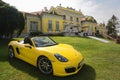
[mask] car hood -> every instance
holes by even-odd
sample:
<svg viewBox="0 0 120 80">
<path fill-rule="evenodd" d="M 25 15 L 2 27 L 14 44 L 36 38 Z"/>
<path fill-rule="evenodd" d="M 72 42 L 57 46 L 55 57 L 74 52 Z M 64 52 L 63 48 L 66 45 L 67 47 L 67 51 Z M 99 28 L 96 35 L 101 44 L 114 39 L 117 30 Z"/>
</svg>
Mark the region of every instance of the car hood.
<svg viewBox="0 0 120 80">
<path fill-rule="evenodd" d="M 73 58 L 80 57 L 82 58 L 82 55 L 76 50 L 71 46 L 66 44 L 60 44 L 56 45 L 47 47 L 40 48 L 38 49 L 43 50 L 51 53 L 56 54 L 56 53 L 61 55 L 69 59 L 72 59 L 73 61 Z"/>
</svg>

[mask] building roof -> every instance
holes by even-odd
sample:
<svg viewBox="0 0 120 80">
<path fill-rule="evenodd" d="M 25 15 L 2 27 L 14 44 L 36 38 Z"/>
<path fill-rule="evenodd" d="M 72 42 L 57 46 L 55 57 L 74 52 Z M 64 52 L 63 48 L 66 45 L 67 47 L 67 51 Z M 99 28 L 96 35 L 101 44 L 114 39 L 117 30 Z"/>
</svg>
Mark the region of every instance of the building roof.
<svg viewBox="0 0 120 80">
<path fill-rule="evenodd" d="M 54 7 L 52 6 L 48 11 L 46 7 L 45 6 L 44 10 L 32 12 L 28 13 L 29 12 L 24 12 L 24 13 L 32 15 L 41 15 L 42 13 L 46 13 L 51 14 L 52 13 L 53 15 L 53 11 L 55 15 L 61 15 L 59 16 L 64 15 L 65 15 L 69 13 L 73 13 L 77 15 L 81 15 L 84 16 L 80 10 L 78 11 L 71 7 L 67 7 L 67 8 L 60 6 Z"/>
<path fill-rule="evenodd" d="M 58 10 L 67 11 L 78 14 L 82 14 L 82 12 L 80 10 L 78 11 L 71 7 L 67 7 L 67 8 L 61 6 L 57 6 L 56 9 Z"/>
<path fill-rule="evenodd" d="M 81 11 L 80 10 L 78 11 L 71 7 L 67 7 L 67 8 L 60 6 L 56 6 L 58 7 L 51 7 L 51 9 L 47 12 L 50 13 L 53 11 L 54 11 L 59 15 L 65 15 L 69 13 L 75 13 L 73 14 L 83 15 Z"/>
<path fill-rule="evenodd" d="M 32 15 L 36 15 L 28 12 L 23 12 L 23 11 L 22 12 L 25 16 L 27 14 Z"/>
<path fill-rule="evenodd" d="M 96 23 L 98 22 L 93 18 L 95 17 L 89 16 L 85 16 L 82 20 L 82 22 L 86 21 Z"/>
<path fill-rule="evenodd" d="M 31 12 L 31 14 L 37 15 L 41 15 L 43 11 L 38 11 L 34 12 Z"/>
</svg>

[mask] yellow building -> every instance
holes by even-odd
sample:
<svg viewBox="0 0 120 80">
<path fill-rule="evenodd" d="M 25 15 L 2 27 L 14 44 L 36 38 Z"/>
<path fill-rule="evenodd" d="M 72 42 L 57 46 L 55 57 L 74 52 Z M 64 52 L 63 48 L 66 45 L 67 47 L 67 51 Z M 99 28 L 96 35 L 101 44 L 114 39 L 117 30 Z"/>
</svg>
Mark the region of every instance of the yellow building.
<svg viewBox="0 0 120 80">
<path fill-rule="evenodd" d="M 37 11 L 39 12 L 25 13 L 24 12 L 25 19 L 26 25 L 25 23 L 25 28 L 23 32 L 24 33 L 37 32 L 41 32 L 46 34 L 47 33 L 58 33 L 62 32 L 63 28 L 63 16 L 53 13 L 49 13 L 45 11 Z"/>
<path fill-rule="evenodd" d="M 55 13 L 56 12 L 52 13 L 43 12 L 41 15 L 42 28 L 42 32 L 45 33 L 61 33 L 63 29 L 63 17 L 62 16 Z"/>
<path fill-rule="evenodd" d="M 102 23 L 98 24 L 98 26 L 99 34 L 104 36 L 105 35 L 107 34 L 107 30 L 105 24 L 103 23 Z"/>
<path fill-rule="evenodd" d="M 25 23 L 25 28 L 23 32 L 24 33 L 37 32 L 41 32 L 45 34 L 54 33 L 54 34 L 57 33 L 62 33 L 66 28 L 67 27 L 68 29 L 72 29 L 73 32 L 76 33 L 76 31 L 79 32 L 82 30 L 83 30 L 89 34 L 90 35 L 96 32 L 97 23 L 95 19 L 92 17 L 91 16 L 85 17 L 80 10 L 78 11 L 70 7 L 64 8 L 66 7 L 59 6 L 55 7 L 51 7 L 48 11 L 46 7 L 44 10 L 30 13 L 24 13 L 25 19 L 26 25 Z M 83 19 L 84 17 L 84 21 Z"/>
<path fill-rule="evenodd" d="M 85 16 L 81 22 L 82 27 L 82 31 L 88 35 L 94 35 L 96 33 L 97 29 L 97 23 L 95 19 L 91 16 L 86 16 L 86 18 Z"/>
<path fill-rule="evenodd" d="M 25 27 L 25 28 L 23 32 L 25 33 L 36 32 L 41 31 L 41 23 L 40 19 L 37 15 L 29 13 L 24 13 L 25 19 L 25 24 L 26 22 Z"/>
<path fill-rule="evenodd" d="M 56 14 L 64 16 L 63 17 L 63 29 L 64 29 L 69 26 L 70 27 L 74 27 L 75 26 L 76 27 L 77 26 L 80 31 L 81 29 L 81 20 L 84 16 L 80 10 L 78 11 L 70 7 L 64 8 L 66 7 L 58 6 L 57 7 L 53 8 L 55 7 L 51 7 L 51 8 L 48 12 L 48 13 L 52 13 L 56 12 Z"/>
</svg>

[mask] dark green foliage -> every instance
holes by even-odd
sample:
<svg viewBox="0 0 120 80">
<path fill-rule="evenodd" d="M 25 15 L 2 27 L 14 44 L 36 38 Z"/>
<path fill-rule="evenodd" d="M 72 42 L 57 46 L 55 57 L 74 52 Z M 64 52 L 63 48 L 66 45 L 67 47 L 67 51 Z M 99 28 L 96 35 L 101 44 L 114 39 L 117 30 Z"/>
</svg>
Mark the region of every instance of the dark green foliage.
<svg viewBox="0 0 120 80">
<path fill-rule="evenodd" d="M 17 33 L 15 34 L 19 35 L 20 35 L 20 34 L 24 28 L 25 23 L 24 18 L 22 13 L 18 11 L 15 7 L 11 6 L 8 4 L 2 1 L 0 1 L 0 37 L 3 38 L 3 36 L 6 37 L 12 37 L 13 34 L 16 30 Z"/>
<path fill-rule="evenodd" d="M 36 32 L 30 32 L 29 36 L 38 36 L 42 35 L 42 32 L 38 32 L 40 31 Z"/>
<path fill-rule="evenodd" d="M 25 21 L 23 15 L 23 13 L 19 12 L 19 20 L 18 31 L 17 36 L 19 36 L 23 30 L 24 29 Z"/>
<path fill-rule="evenodd" d="M 114 37 L 116 36 L 116 32 L 115 28 L 116 30 L 116 26 L 118 23 L 118 19 L 114 14 L 111 18 L 110 20 L 109 18 L 109 20 L 106 27 L 108 29 L 108 33 L 107 31 L 108 35 L 110 35 Z"/>
</svg>

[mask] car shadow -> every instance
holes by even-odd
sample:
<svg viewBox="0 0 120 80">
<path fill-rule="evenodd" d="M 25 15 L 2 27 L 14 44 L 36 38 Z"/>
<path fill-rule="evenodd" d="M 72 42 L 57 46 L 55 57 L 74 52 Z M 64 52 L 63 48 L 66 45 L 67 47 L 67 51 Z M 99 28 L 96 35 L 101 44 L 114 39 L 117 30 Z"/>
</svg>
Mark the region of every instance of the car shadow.
<svg viewBox="0 0 120 80">
<path fill-rule="evenodd" d="M 25 62 L 15 58 L 11 59 L 12 58 L 8 58 L 9 64 L 15 68 L 24 72 L 35 78 L 37 78 L 39 80 L 95 80 L 96 76 L 95 68 L 94 70 L 90 65 L 84 64 L 84 66 L 82 68 L 77 74 L 69 76 L 63 77 L 59 77 L 51 75 L 45 75 L 40 72 L 37 68 Z M 14 78 L 14 75 L 13 76 Z"/>
<path fill-rule="evenodd" d="M 8 52 L 8 47 L 7 46 L 10 40 L 11 39 L 0 39 L 0 62 L 3 62 L 7 60 Z"/>
</svg>

